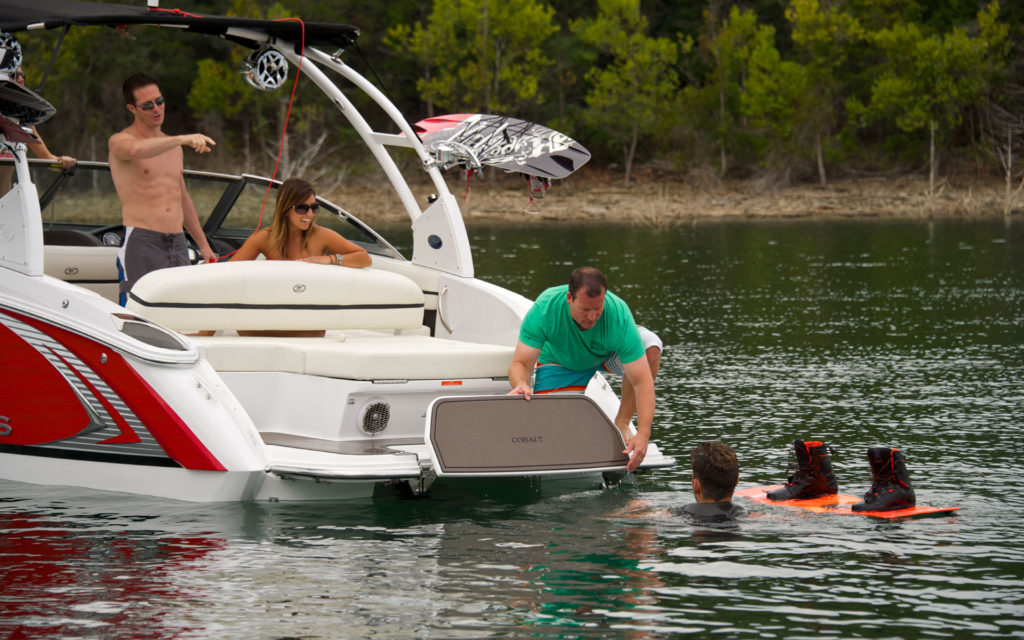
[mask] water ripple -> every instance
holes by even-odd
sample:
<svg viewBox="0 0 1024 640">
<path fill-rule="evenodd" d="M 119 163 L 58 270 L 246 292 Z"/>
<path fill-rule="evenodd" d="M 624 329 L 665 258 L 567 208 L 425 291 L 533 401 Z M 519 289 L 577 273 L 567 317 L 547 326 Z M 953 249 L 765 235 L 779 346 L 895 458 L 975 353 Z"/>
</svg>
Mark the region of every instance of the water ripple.
<svg viewBox="0 0 1024 640">
<path fill-rule="evenodd" d="M 564 279 L 572 264 L 605 265 L 615 289 L 629 301 L 638 320 L 656 329 L 665 341 L 654 438 L 680 465 L 627 481 L 617 490 L 550 488 L 546 483 L 440 485 L 429 499 L 411 501 L 383 496 L 369 503 L 318 505 L 184 505 L 159 501 L 0 483 L 0 635 L 77 638 L 343 637 L 424 638 L 822 637 L 985 638 L 1024 637 L 1024 484 L 1019 454 L 1024 448 L 1024 232 L 1019 225 L 925 221 L 905 223 L 718 224 L 671 230 L 525 228 L 474 231 L 478 275 L 531 296 Z M 695 443 L 723 439 L 739 453 L 743 488 L 784 481 L 793 440 L 822 439 L 835 449 L 833 463 L 841 491 L 860 495 L 872 482 L 865 451 L 877 445 L 902 448 L 919 503 L 962 507 L 955 515 L 893 521 L 804 511 L 745 502 L 751 517 L 729 526 L 695 526 L 670 514 L 692 500 L 688 455 Z"/>
</svg>

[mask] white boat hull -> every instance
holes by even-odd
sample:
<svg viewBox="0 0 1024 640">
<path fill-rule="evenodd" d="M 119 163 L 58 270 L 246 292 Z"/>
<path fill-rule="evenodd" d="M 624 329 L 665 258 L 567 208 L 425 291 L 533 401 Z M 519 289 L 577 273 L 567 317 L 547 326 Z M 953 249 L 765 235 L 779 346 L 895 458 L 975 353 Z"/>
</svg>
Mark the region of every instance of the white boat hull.
<svg viewBox="0 0 1024 640">
<path fill-rule="evenodd" d="M 226 18 L 214 20 L 121 8 L 128 17 L 109 16 L 112 26 L 144 19 L 250 44 L 259 56 L 271 49 L 294 63 L 336 106 L 379 165 L 409 217 L 412 231 L 412 259 L 408 260 L 353 215 L 319 197 L 323 221 L 330 210 L 372 254 L 373 267 L 359 270 L 287 261 L 228 262 L 157 270 L 134 283 L 126 308 L 114 304 L 113 252 L 124 236 L 124 225 L 48 220 L 47 232 L 69 243 L 45 245 L 40 200 L 25 155 L 26 136 L 12 120 L 1 120 L 0 148 L 12 155 L 18 184 L 0 199 L 0 396 L 0 479 L 46 485 L 62 485 L 199 502 L 250 500 L 332 500 L 370 497 L 381 486 L 396 485 L 414 494 L 426 492 L 437 478 L 554 478 L 620 476 L 625 467 L 618 432 L 608 419 L 618 408 L 616 395 L 599 374 L 585 392 L 592 420 L 559 413 L 576 431 L 567 439 L 556 424 L 525 424 L 522 435 L 515 419 L 497 430 L 492 400 L 453 431 L 433 414 L 439 398 L 460 402 L 471 396 L 496 396 L 508 392 L 507 371 L 529 301 L 519 294 L 476 279 L 470 244 L 458 204 L 441 172 L 443 165 L 381 91 L 340 59 L 315 48 L 327 44 L 344 49 L 359 33 L 352 27 L 319 24 L 297 30 L 287 22 Z M 210 238 L 238 248 L 250 223 L 234 224 L 226 216 L 255 178 L 264 194 L 277 184 L 257 176 L 218 176 L 213 179 L 224 188 L 207 222 L 225 235 Z M 0 113 L 32 126 L 54 112 L 42 97 L 1 78 L 7 99 L 0 101 Z M 328 73 L 361 91 L 388 116 L 401 135 L 374 130 Z M 413 153 L 432 185 L 434 194 L 423 204 L 413 193 L 391 152 Z M 502 465 L 527 451 L 524 446 L 543 449 L 543 465 Z M 651 443 L 643 466 L 654 468 L 674 463 Z M 574 443 L 591 438 L 604 443 L 596 457 L 580 456 Z M 30 25 L 58 26 L 63 18 L 42 13 Z M 105 183 L 97 173 L 74 188 Z M 58 183 L 76 174 L 65 171 L 46 191 L 56 193 Z M 101 168 L 102 163 L 81 162 L 76 172 Z M 217 332 L 211 336 L 190 336 L 195 330 Z M 48 212 L 80 209 L 77 203 Z"/>
</svg>

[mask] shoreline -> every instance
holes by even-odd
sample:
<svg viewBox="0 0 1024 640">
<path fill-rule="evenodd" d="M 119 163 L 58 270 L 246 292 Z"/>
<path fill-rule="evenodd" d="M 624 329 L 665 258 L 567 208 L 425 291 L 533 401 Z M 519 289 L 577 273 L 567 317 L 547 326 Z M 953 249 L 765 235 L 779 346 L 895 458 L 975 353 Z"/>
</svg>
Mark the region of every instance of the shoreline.
<svg viewBox="0 0 1024 640">
<path fill-rule="evenodd" d="M 449 188 L 460 204 L 466 224 L 538 224 L 542 223 L 615 224 L 661 227 L 705 221 L 821 219 L 921 220 L 942 218 L 985 219 L 1018 217 L 1024 214 L 1024 194 L 1016 194 L 1009 214 L 1003 214 L 1006 207 L 1005 184 L 999 179 L 943 179 L 929 197 L 927 177 L 838 179 L 823 187 L 807 183 L 766 189 L 755 180 L 735 180 L 709 186 L 697 186 L 676 180 L 642 180 L 627 187 L 614 177 L 604 180 L 584 176 L 553 182 L 545 198 L 534 201 L 540 212 L 525 212 L 525 208 L 533 209 L 527 183 L 518 176 L 505 175 L 491 181 L 475 179 L 467 196 L 466 183 L 449 180 Z M 381 226 L 404 223 L 407 219 L 389 185 L 370 185 L 353 181 L 324 194 L 370 225 Z M 424 184 L 412 186 L 417 198 L 425 198 L 431 186 Z"/>
</svg>

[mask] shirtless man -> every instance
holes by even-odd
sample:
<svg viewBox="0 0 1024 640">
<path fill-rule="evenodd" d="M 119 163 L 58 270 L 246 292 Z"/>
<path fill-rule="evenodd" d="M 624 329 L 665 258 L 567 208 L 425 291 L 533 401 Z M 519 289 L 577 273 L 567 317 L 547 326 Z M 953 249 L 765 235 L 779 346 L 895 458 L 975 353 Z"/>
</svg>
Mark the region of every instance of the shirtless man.
<svg viewBox="0 0 1024 640">
<path fill-rule="evenodd" d="M 125 238 L 118 256 L 121 305 L 125 304 L 129 290 L 136 281 L 148 272 L 166 267 L 187 265 L 189 260 L 183 229 L 187 230 L 198 246 L 203 259 L 209 261 L 217 258 L 207 241 L 192 201 L 186 189 L 183 172 L 183 146 L 191 147 L 196 153 L 208 153 L 216 143 L 211 138 L 199 133 L 169 136 L 161 130 L 165 114 L 164 99 L 154 78 L 142 73 L 136 73 L 124 81 L 123 90 L 127 110 L 134 116 L 132 124 L 110 137 L 108 145 L 111 176 L 122 204 L 122 219 L 126 229 Z"/>
</svg>

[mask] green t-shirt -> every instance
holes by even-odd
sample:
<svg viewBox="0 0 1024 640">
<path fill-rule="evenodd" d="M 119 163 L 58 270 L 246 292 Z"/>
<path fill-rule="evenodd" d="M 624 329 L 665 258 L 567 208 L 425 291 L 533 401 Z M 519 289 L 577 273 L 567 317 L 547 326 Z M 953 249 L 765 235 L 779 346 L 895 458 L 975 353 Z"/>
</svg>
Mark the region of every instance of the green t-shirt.
<svg viewBox="0 0 1024 640">
<path fill-rule="evenodd" d="M 582 371 L 599 365 L 615 353 L 623 364 L 635 361 L 644 355 L 644 348 L 631 312 L 626 303 L 609 291 L 606 292 L 603 312 L 594 327 L 585 331 L 580 329 L 572 319 L 566 298 L 568 284 L 547 289 L 538 297 L 522 322 L 518 340 L 531 347 L 541 349 L 539 364 L 555 363 L 573 371 Z"/>
</svg>

